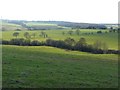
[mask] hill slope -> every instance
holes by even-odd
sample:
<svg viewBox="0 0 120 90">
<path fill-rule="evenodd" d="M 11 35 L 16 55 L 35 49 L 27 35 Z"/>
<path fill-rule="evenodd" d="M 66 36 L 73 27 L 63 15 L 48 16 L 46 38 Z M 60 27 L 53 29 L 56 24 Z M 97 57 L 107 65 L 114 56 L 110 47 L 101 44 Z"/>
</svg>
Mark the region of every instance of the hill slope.
<svg viewBox="0 0 120 90">
<path fill-rule="evenodd" d="M 57 29 L 58 30 L 68 28 L 74 28 L 89 29 L 106 29 L 106 26 L 103 24 L 97 24 L 83 23 L 68 22 L 64 21 L 32 21 L 18 20 L 3 20 L 1 21 L 13 24 L 17 24 L 21 26 L 30 30 L 46 30 Z"/>
<path fill-rule="evenodd" d="M 68 51 L 51 47 L 44 47 L 46 46 L 38 47 L 34 47 L 10 46 L 3 46 L 3 87 L 14 88 L 22 87 L 27 88 L 31 88 L 50 87 L 54 88 L 52 87 L 64 88 L 62 87 L 71 88 L 82 87 L 82 88 L 86 87 L 89 88 L 110 87 L 117 87 L 118 85 L 118 72 L 117 55 L 107 54 L 102 55 L 98 55 L 80 52 L 74 51 Z"/>
</svg>

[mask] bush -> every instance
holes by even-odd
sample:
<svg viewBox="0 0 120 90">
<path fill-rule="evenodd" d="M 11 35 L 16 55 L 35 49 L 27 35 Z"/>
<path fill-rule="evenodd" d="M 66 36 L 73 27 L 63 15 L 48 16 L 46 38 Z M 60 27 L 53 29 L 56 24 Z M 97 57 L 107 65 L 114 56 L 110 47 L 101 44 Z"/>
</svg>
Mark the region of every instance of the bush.
<svg viewBox="0 0 120 90">
<path fill-rule="evenodd" d="M 2 40 L 1 42 L 0 40 L 0 44 L 10 45 L 9 44 L 10 42 L 6 40 Z"/>
<path fill-rule="evenodd" d="M 97 31 L 98 34 L 101 34 L 103 32 L 101 31 Z"/>
<path fill-rule="evenodd" d="M 112 53 L 116 54 L 120 53 L 120 51 L 118 50 L 108 50 L 108 47 L 106 43 L 102 43 L 101 41 L 97 41 L 92 45 L 88 45 L 86 42 L 85 38 L 80 38 L 80 39 L 79 41 L 75 43 L 74 39 L 70 38 L 65 39 L 64 41 L 62 40 L 56 40 L 48 39 L 44 42 L 40 42 L 36 40 L 31 41 L 30 39 L 18 38 L 14 39 L 9 40 L 11 41 L 3 40 L 1 41 L 0 44 L 10 45 L 14 45 L 29 46 L 45 46 L 43 45 L 47 46 L 51 46 L 55 47 L 60 48 L 71 50 L 76 50 L 80 51 L 89 52 L 97 54 Z"/>
<path fill-rule="evenodd" d="M 24 39 L 22 38 L 17 38 L 15 39 L 11 39 L 10 42 L 11 45 L 23 45 L 24 43 Z"/>
<path fill-rule="evenodd" d="M 23 45 L 26 46 L 30 46 L 31 44 L 31 43 L 30 39 L 25 39 Z"/>
<path fill-rule="evenodd" d="M 31 46 L 40 46 L 41 45 L 39 41 L 35 40 L 34 39 L 31 43 Z"/>
</svg>

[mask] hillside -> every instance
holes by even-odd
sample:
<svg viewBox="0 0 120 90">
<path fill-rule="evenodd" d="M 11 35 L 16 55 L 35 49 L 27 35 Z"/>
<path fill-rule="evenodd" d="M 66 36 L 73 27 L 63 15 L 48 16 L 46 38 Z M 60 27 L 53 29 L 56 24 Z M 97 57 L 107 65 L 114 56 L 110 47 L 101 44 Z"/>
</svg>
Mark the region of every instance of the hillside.
<svg viewBox="0 0 120 90">
<path fill-rule="evenodd" d="M 105 55 L 100 54 L 96 55 L 97 54 L 92 54 L 74 51 L 65 50 L 51 47 L 41 46 L 36 47 L 32 46 L 31 47 L 27 46 L 3 46 L 3 87 L 10 88 L 44 88 L 42 87 L 50 88 L 54 88 L 52 87 L 59 88 L 103 88 L 113 88 L 118 87 L 118 66 L 117 61 L 118 63 L 118 59 L 117 55 L 109 54 L 103 54 Z"/>
<path fill-rule="evenodd" d="M 27 28 L 29 30 L 50 30 L 54 29 L 59 30 L 64 29 L 68 28 L 66 29 L 71 28 L 77 28 L 81 29 L 79 28 L 84 29 L 106 29 L 107 27 L 105 25 L 101 24 L 96 24 L 82 23 L 69 22 L 63 21 L 32 21 L 18 20 L 2 20 L 3 24 L 3 25 L 5 28 L 4 23 L 13 24 L 15 24 L 16 27 L 16 24 L 22 26 L 20 27 Z M 23 28 L 18 27 L 21 29 Z"/>
<path fill-rule="evenodd" d="M 4 44 L 6 45 L 2 45 L 2 65 L 3 73 L 2 71 L 3 77 L 2 76 L 3 83 L 3 88 L 117 88 L 118 86 L 118 54 L 94 54 L 86 52 L 81 52 L 82 50 L 80 49 L 82 45 L 91 46 L 92 50 L 98 50 L 92 48 L 97 47 L 95 46 L 102 48 L 107 51 L 108 50 L 114 50 L 112 51 L 118 50 L 118 30 L 113 28 L 112 30 L 108 29 L 98 28 L 102 26 L 99 24 L 94 24 L 94 25 L 83 23 L 77 23 L 58 21 L 28 21 L 20 20 L 22 21 L 16 20 L 5 20 L 1 23 L 3 23 L 3 28 L 1 32 L 0 33 L 2 36 L 0 39 L 0 44 Z M 60 49 L 60 47 L 56 48 L 58 46 L 63 46 L 68 48 L 66 48 Z M 78 45 L 78 49 L 71 49 L 76 46 L 74 45 Z M 111 27 L 111 25 L 107 25 L 106 27 Z M 79 27 L 81 25 L 84 27 Z M 48 40 L 53 40 L 53 42 L 51 41 Z M 15 46 L 15 45 L 19 45 L 20 46 Z M 86 27 L 83 29 L 81 28 Z M 46 44 L 47 39 L 48 41 Z M 72 45 L 71 43 L 72 40 Z"/>
<path fill-rule="evenodd" d="M 96 41 L 98 41 L 105 42 L 108 46 L 108 48 L 118 50 L 118 33 L 109 33 L 109 31 L 107 30 L 102 30 L 102 34 L 97 34 L 97 31 L 101 31 L 98 29 L 97 30 L 91 29 L 80 29 L 80 34 L 78 35 L 76 35 L 76 31 L 75 29 L 71 31 L 73 31 L 73 33 L 74 34 L 70 35 L 67 33 L 71 30 L 69 29 L 67 30 L 46 30 L 44 31 L 48 36 L 49 37 L 45 38 L 41 36 L 40 37 L 41 32 L 43 32 L 43 30 L 39 30 L 38 32 L 38 30 L 30 31 L 20 31 L 19 30 L 19 34 L 18 38 L 24 38 L 24 34 L 25 32 L 29 32 L 29 33 L 31 36 L 34 32 L 36 36 L 33 38 L 32 36 L 31 40 L 34 40 L 45 41 L 45 40 L 50 38 L 56 40 L 64 40 L 69 37 L 70 37 L 76 40 L 77 42 L 80 38 L 84 37 L 86 40 L 88 44 L 92 44 Z M 5 32 L 2 32 L 3 38 L 2 36 L 3 40 L 9 40 L 16 37 L 13 36 L 13 34 L 14 32 L 18 32 L 18 31 L 9 31 Z M 63 32 L 65 33 L 63 36 Z"/>
<path fill-rule="evenodd" d="M 1 25 L 0 24 L 0 28 L 2 28 L 2 31 L 7 31 L 16 30 L 20 30 L 18 29 L 22 30 L 26 30 L 26 28 L 25 28 L 20 25 L 12 23 L 9 23 L 5 21 L 0 21 Z"/>
</svg>

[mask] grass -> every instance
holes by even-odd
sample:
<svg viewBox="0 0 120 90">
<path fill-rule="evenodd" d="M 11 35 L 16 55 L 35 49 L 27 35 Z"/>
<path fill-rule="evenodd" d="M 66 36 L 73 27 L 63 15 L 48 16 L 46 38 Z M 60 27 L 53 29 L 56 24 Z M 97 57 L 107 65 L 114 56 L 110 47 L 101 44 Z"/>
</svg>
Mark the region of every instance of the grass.
<svg viewBox="0 0 120 90">
<path fill-rule="evenodd" d="M 20 25 L 16 24 L 10 23 L 4 21 L 0 21 L 1 24 L 4 31 L 9 31 L 18 29 L 27 30 L 25 28 Z"/>
<path fill-rule="evenodd" d="M 39 23 L 35 22 L 29 22 L 25 24 L 28 26 L 57 26 L 57 24 L 53 24 L 45 23 L 41 23 L 37 22 Z"/>
<path fill-rule="evenodd" d="M 60 26 L 56 24 L 49 23 L 45 23 L 35 22 L 27 22 L 26 25 L 29 26 L 37 27 L 42 28 L 49 29 L 53 30 L 51 29 L 57 29 L 61 28 L 65 29 L 69 27 Z"/>
<path fill-rule="evenodd" d="M 92 54 L 84 52 L 65 50 L 52 47 L 44 46 L 19 46 L 7 45 L 3 45 L 2 48 L 3 49 L 2 54 L 2 71 L 3 88 L 44 88 L 42 87 L 49 88 L 117 88 L 118 86 L 118 55 L 112 54 Z M 113 49 L 118 50 L 118 34 L 116 33 L 105 33 L 106 31 L 108 32 L 108 30 L 102 30 L 103 34 L 99 34 L 95 33 L 99 30 L 87 29 L 80 29 L 80 35 L 76 35 L 74 30 L 73 29 L 74 34 L 72 35 L 67 34 L 69 30 L 72 30 L 69 28 L 65 28 L 64 26 L 65 30 L 44 30 L 48 35 L 48 39 L 49 38 L 56 40 L 63 40 L 69 37 L 73 38 L 77 41 L 82 37 L 86 38 L 87 43 L 92 44 L 96 41 L 98 40 L 107 43 L 109 49 Z M 5 22 L 3 22 L 3 27 L 7 30 L 5 31 L 0 32 L 1 35 L 2 33 L 2 39 L 0 36 L 0 39 L 7 40 L 14 38 L 16 38 L 11 35 L 15 32 L 19 32 L 20 33 L 19 38 L 24 38 L 24 34 L 25 32 L 29 32 L 30 34 L 35 33 L 36 33 L 36 37 L 30 39 L 34 40 L 45 41 L 47 38 L 40 37 L 39 35 L 42 30 L 35 30 L 31 31 L 25 30 L 22 26 Z M 56 27 L 61 28 L 55 24 L 43 23 L 36 23 L 30 22 L 25 24 L 28 26 L 36 26 L 40 27 L 44 26 L 51 27 Z M 22 30 L 23 31 L 12 31 L 17 29 L 19 29 L 18 28 Z M 87 34 L 87 35 L 84 33 L 90 33 L 92 32 L 94 34 Z M 63 31 L 65 32 L 65 35 L 62 34 Z"/>
<path fill-rule="evenodd" d="M 51 88 L 55 87 L 58 88 L 77 88 L 75 87 L 84 88 L 113 88 L 118 86 L 118 56 L 113 54 L 93 54 L 75 51 L 70 51 L 56 48 L 52 47 L 42 46 L 13 46 L 5 45 L 7 46 L 2 46 L 3 48 L 3 87 L 14 88 L 38 88 L 42 87 Z"/>
<path fill-rule="evenodd" d="M 93 44 L 94 42 L 98 40 L 103 42 L 107 43 L 109 49 L 114 49 L 118 50 L 118 34 L 116 33 L 107 33 L 99 34 L 95 33 L 99 30 L 94 30 L 90 29 L 92 30 L 85 29 L 81 29 L 81 31 L 80 35 L 76 35 L 75 33 L 75 29 L 74 31 L 73 29 L 74 33 L 75 34 L 71 35 L 70 35 L 66 33 L 70 30 L 46 30 L 43 32 L 45 32 L 48 34 L 48 38 L 59 40 L 63 40 L 67 38 L 67 37 L 71 37 L 75 39 L 76 41 L 80 39 L 82 37 L 86 38 L 86 39 L 89 44 Z M 20 31 L 20 35 L 18 36 L 21 38 L 25 36 L 23 36 L 24 32 L 29 32 L 30 34 L 35 33 L 36 33 L 36 37 L 31 39 L 35 40 L 34 39 L 42 41 L 45 41 L 47 38 L 40 37 L 39 35 L 41 31 L 42 30 L 35 30 L 33 31 Z M 2 33 L 4 41 L 5 40 L 10 40 L 11 38 L 15 38 L 11 35 L 16 31 L 3 31 L 5 32 L 0 32 L 1 33 Z M 85 33 L 90 33 L 93 32 L 93 34 L 88 35 L 88 34 L 86 35 Z M 102 32 L 109 31 L 107 30 L 102 30 Z M 62 33 L 63 31 L 67 34 L 64 35 Z"/>
</svg>

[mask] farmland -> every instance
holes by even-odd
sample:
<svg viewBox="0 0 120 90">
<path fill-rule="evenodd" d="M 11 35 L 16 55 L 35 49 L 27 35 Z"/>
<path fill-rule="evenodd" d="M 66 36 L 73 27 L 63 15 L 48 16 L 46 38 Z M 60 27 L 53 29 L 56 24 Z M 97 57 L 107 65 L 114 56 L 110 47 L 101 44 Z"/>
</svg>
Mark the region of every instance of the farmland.
<svg viewBox="0 0 120 90">
<path fill-rule="evenodd" d="M 78 51 L 74 51 L 47 46 L 24 46 L 6 45 L 2 45 L 2 57 L 3 69 L 2 67 L 3 73 L 3 80 L 3 87 L 6 88 L 77 88 L 117 88 L 118 86 L 118 55 L 116 54 L 93 54 L 85 52 Z M 108 48 L 114 50 L 118 50 L 118 33 L 116 32 L 109 32 L 109 29 L 78 29 L 80 30 L 80 34 L 78 35 L 75 33 L 77 29 L 73 29 L 69 27 L 60 26 L 56 24 L 52 23 L 45 23 L 39 22 L 41 23 L 35 22 L 37 23 L 30 22 L 24 23 L 28 26 L 49 27 L 60 27 L 64 28 L 64 29 L 36 30 L 29 30 L 22 26 L 17 24 L 10 23 L 4 22 L 4 27 L 5 25 L 7 29 L 4 30 L 0 32 L 1 35 L 2 33 L 2 38 L 0 38 L 2 40 L 10 40 L 14 38 L 24 38 L 24 33 L 27 32 L 31 35 L 35 32 L 35 37 L 32 37 L 29 39 L 33 40 L 44 41 L 47 39 L 60 40 L 64 40 L 69 37 L 75 39 L 75 41 L 78 41 L 81 37 L 85 38 L 87 43 L 92 45 L 95 41 L 99 41 L 104 42 L 108 45 Z M 45 32 L 48 36 L 47 38 L 40 36 L 41 32 Z M 18 31 L 19 35 L 18 37 L 13 37 L 13 33 Z M 71 35 L 67 33 L 70 31 L 74 31 Z M 102 33 L 98 34 L 97 31 L 102 31 Z M 11 28 L 11 26 L 13 27 L 15 28 Z"/>
<path fill-rule="evenodd" d="M 4 31 L 15 30 L 19 28 L 20 29 L 24 29 L 25 31 L 25 28 L 20 25 L 15 24 L 11 23 L 4 22 L 0 21 L 0 22 L 2 25 L 2 30 Z M 0 27 L 1 29 L 1 24 Z"/>
<path fill-rule="evenodd" d="M 76 88 L 74 87 L 82 88 L 91 88 L 108 87 L 108 88 L 112 87 L 116 87 L 118 86 L 117 81 L 118 83 L 118 74 L 117 55 L 103 54 L 105 55 L 98 55 L 80 52 L 74 51 L 68 51 L 51 47 L 41 46 L 34 47 L 34 46 L 29 47 L 19 46 L 3 46 L 3 87 L 16 88 L 38 88 L 45 87 L 52 88 L 50 87 L 67 88 Z"/>
<path fill-rule="evenodd" d="M 45 31 L 48 35 L 48 38 L 50 38 L 56 40 L 63 40 L 69 37 L 73 38 L 77 41 L 78 40 L 82 37 L 84 37 L 89 44 L 93 44 L 94 42 L 98 40 L 99 41 L 105 42 L 107 43 L 109 48 L 112 49 L 113 49 L 117 50 L 118 48 L 118 34 L 116 33 L 106 33 L 104 32 L 109 30 L 102 30 L 103 34 L 97 34 L 96 32 L 100 30 L 93 30 L 81 29 L 80 31 L 80 35 L 77 35 L 75 34 L 75 30 L 73 30 L 74 34 L 72 35 L 67 34 L 67 32 L 70 30 L 45 30 L 44 33 Z M 14 32 L 18 32 L 21 34 L 17 37 L 22 38 L 24 38 L 24 34 L 25 32 L 29 32 L 30 34 L 35 33 L 36 33 L 36 34 L 35 38 L 32 38 L 33 41 L 34 39 L 37 40 L 41 41 L 45 41 L 47 38 L 41 37 L 39 36 L 42 30 L 36 30 L 34 31 L 6 31 L 2 32 L 3 38 L 5 40 L 9 40 L 13 38 L 16 38 L 12 36 L 14 35 L 13 34 Z M 84 33 L 91 33 L 91 32 L 94 34 L 87 34 L 87 35 Z M 62 32 L 65 32 L 65 35 L 62 34 Z"/>
</svg>

